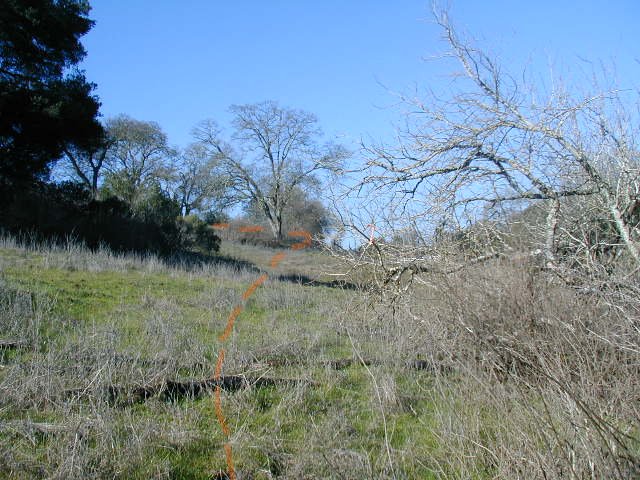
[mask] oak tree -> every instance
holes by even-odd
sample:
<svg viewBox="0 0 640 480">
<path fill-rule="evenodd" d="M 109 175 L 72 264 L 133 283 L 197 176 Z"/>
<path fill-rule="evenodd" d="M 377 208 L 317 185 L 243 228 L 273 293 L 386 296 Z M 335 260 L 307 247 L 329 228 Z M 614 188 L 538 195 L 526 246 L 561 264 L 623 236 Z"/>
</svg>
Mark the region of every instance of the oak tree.
<svg viewBox="0 0 640 480">
<path fill-rule="evenodd" d="M 236 201 L 246 204 L 252 202 L 261 210 L 270 226 L 274 238 L 282 240 L 286 209 L 298 189 L 314 188 L 319 182 L 317 174 L 323 171 L 337 172 L 348 153 L 342 146 L 331 143 L 320 143 L 322 133 L 313 114 L 300 110 L 285 108 L 272 101 L 266 101 L 261 103 L 232 106 L 234 134 L 229 141 L 224 141 L 216 123 L 210 120 L 200 123 L 194 131 L 195 137 L 218 159 L 221 171 L 228 178 Z"/>
<path fill-rule="evenodd" d="M 96 117 L 100 104 L 92 92 L 94 87 L 75 66 L 84 58 L 85 51 L 79 39 L 90 30 L 94 22 L 87 17 L 91 7 L 86 0 L 4 0 L 0 9 L 0 183 L 9 186 L 46 176 L 50 165 L 60 158 L 65 147 L 74 146 L 88 148 L 100 139 L 102 128 Z"/>
</svg>

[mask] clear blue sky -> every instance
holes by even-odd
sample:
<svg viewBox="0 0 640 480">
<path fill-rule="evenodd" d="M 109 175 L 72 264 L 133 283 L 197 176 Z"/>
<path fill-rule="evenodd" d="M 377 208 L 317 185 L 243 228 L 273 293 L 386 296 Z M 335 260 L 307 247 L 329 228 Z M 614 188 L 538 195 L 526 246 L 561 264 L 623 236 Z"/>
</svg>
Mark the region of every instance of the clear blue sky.
<svg viewBox="0 0 640 480">
<path fill-rule="evenodd" d="M 385 89 L 404 91 L 425 85 L 442 88 L 452 65 L 445 62 L 422 62 L 422 58 L 444 51 L 439 30 L 432 22 L 428 1 L 404 0 L 250 0 L 93 0 L 92 16 L 97 26 L 82 40 L 89 54 L 83 65 L 89 79 L 97 84 L 105 118 L 124 112 L 138 119 L 156 121 L 167 131 L 171 145 L 185 146 L 190 140 L 190 128 L 201 119 L 215 118 L 224 126 L 228 121 L 228 105 L 275 99 L 285 106 L 305 109 L 316 114 L 325 133 L 342 138 L 347 144 L 364 136 L 386 138 L 392 131 L 391 122 L 398 120 L 394 97 Z M 616 62 L 620 84 L 637 88 L 640 83 L 640 0 L 588 1 L 544 1 L 452 0 L 452 21 L 478 40 L 479 45 L 499 54 L 507 66 L 518 67 L 528 61 L 546 71 L 551 64 L 571 73 L 587 66 L 584 60 Z"/>
</svg>

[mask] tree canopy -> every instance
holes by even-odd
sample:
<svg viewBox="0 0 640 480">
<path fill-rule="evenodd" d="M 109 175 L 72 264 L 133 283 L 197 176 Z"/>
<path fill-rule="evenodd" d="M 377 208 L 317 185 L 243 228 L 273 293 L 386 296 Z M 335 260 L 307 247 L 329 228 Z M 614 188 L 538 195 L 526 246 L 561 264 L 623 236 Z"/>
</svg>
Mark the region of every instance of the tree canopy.
<svg viewBox="0 0 640 480">
<path fill-rule="evenodd" d="M 100 103 L 92 93 L 94 85 L 88 82 L 81 71 L 74 68 L 83 58 L 86 53 L 79 39 L 91 29 L 94 22 L 87 17 L 90 10 L 89 2 L 82 0 L 5 0 L 0 11 L 0 183 L 15 184 L 47 175 L 49 166 L 59 158 L 66 147 L 73 146 L 88 148 L 100 139 L 103 130 L 97 119 Z"/>
<path fill-rule="evenodd" d="M 341 146 L 330 143 L 320 143 L 322 133 L 313 114 L 304 111 L 281 107 L 275 102 L 267 101 L 262 103 L 232 106 L 234 134 L 230 142 L 223 141 L 216 123 L 212 121 L 202 122 L 195 130 L 195 137 L 218 158 L 221 170 L 230 181 L 236 201 L 246 204 L 253 203 L 261 209 L 269 224 L 275 239 L 283 238 L 284 215 L 297 189 L 313 188 L 317 183 L 317 174 L 322 171 L 337 171 L 348 152 Z"/>
<path fill-rule="evenodd" d="M 157 123 L 137 120 L 125 115 L 121 115 L 107 120 L 106 129 L 111 143 L 106 155 L 107 167 L 109 174 L 107 181 L 113 193 L 133 206 L 147 187 L 154 185 L 160 180 L 167 176 L 169 172 L 168 159 L 171 154 L 166 135 Z"/>
</svg>

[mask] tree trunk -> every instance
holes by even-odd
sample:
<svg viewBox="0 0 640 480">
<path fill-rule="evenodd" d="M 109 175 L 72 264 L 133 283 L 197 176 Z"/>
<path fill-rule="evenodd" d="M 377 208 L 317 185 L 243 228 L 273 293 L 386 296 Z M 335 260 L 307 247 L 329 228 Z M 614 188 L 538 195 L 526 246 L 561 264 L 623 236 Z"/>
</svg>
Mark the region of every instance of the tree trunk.
<svg viewBox="0 0 640 480">
<path fill-rule="evenodd" d="M 263 201 L 263 210 L 270 226 L 272 231 L 273 236 L 275 240 L 282 240 L 282 216 L 276 213 L 272 207 L 267 201 Z"/>
<path fill-rule="evenodd" d="M 278 225 L 273 217 L 271 213 L 271 209 L 269 207 L 266 202 L 263 205 L 263 210 L 268 222 L 269 222 L 269 226 L 271 227 L 271 233 L 273 234 L 273 238 L 278 239 Z"/>
<path fill-rule="evenodd" d="M 274 219 L 268 216 L 268 220 L 274 239 L 279 241 L 283 239 L 282 230 L 282 223 L 278 218 Z"/>
<path fill-rule="evenodd" d="M 547 263 L 547 266 L 552 266 L 556 264 L 556 256 L 555 241 L 558 224 L 558 216 L 560 208 L 560 203 L 558 198 L 554 198 L 550 200 L 549 209 L 547 213 L 544 252 L 545 259 Z"/>
<path fill-rule="evenodd" d="M 93 171 L 91 187 L 92 196 L 94 200 L 98 199 L 99 190 L 98 192 L 99 169 L 100 168 L 93 168 Z"/>
<path fill-rule="evenodd" d="M 611 213 L 619 235 L 624 243 L 626 248 L 634 260 L 637 265 L 640 265 L 640 253 L 631 236 L 628 225 L 625 221 L 615 199 L 605 189 L 605 200 Z"/>
<path fill-rule="evenodd" d="M 276 218 L 278 229 L 277 236 L 277 240 L 281 240 L 284 238 L 283 235 L 283 230 L 282 232 L 283 224 L 282 215 L 277 213 Z"/>
</svg>

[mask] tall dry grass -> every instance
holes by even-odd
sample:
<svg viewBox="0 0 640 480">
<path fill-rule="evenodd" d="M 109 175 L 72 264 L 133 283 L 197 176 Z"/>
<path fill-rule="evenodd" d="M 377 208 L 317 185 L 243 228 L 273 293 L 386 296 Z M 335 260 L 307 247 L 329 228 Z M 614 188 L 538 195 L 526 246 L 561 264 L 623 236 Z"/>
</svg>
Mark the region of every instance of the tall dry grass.
<svg viewBox="0 0 640 480">
<path fill-rule="evenodd" d="M 485 478 L 570 479 L 635 478 L 640 476 L 640 312 L 637 272 L 629 276 L 624 287 L 601 284 L 599 289 L 570 286 L 554 273 L 542 269 L 533 261 L 521 260 L 496 260 L 448 274 L 423 274 L 420 282 L 393 294 L 388 285 L 370 299 L 371 311 L 368 321 L 352 326 L 362 338 L 384 337 L 387 353 L 397 359 L 418 355 L 432 362 L 433 382 L 423 392 L 433 400 L 435 423 L 428 427 L 439 440 L 439 450 L 431 460 L 437 466 L 435 474 L 442 478 Z"/>
<path fill-rule="evenodd" d="M 202 380 L 212 377 L 218 350 L 217 336 L 244 289 L 256 279 L 257 271 L 245 262 L 199 263 L 112 253 L 104 248 L 93 252 L 71 242 L 60 244 L 40 244 L 4 237 L 0 244 L 0 278 L 5 267 L 15 270 L 24 267 L 32 277 L 52 271 L 117 272 L 125 282 L 130 271 L 153 274 L 170 286 L 172 279 L 208 280 L 202 290 L 193 294 L 163 295 L 164 290 L 145 290 L 128 305 L 117 299 L 109 316 L 98 321 L 74 319 L 56 304 L 56 295 L 41 295 L 27 283 L 18 288 L 0 280 L 0 340 L 18 340 L 15 346 L 0 349 L 0 477 L 77 479 L 100 478 L 198 478 L 224 464 L 223 439 L 216 420 L 211 398 L 204 394 L 196 400 L 187 393 L 173 400 L 156 395 L 134 404 L 135 389 L 170 381 Z M 300 442 L 292 442 L 286 434 L 304 420 L 311 398 L 317 398 L 311 372 L 326 358 L 333 358 L 340 343 L 335 333 L 335 323 L 343 306 L 333 301 L 335 292 L 322 288 L 315 292 L 295 281 L 280 281 L 272 277 L 253 296 L 247 309 L 250 313 L 236 324 L 234 341 L 227 348 L 223 375 L 236 374 L 251 378 L 293 378 L 296 382 L 270 388 L 248 388 L 224 394 L 225 411 L 234 432 L 232 440 L 241 467 L 264 477 L 298 478 L 296 472 L 314 472 L 330 478 L 333 470 L 318 452 L 328 447 L 314 441 L 315 454 L 307 459 L 288 453 L 300 448 Z M 323 381 L 336 375 L 330 368 L 321 371 Z M 100 275 L 83 277 L 85 282 L 99 282 Z"/>
</svg>

